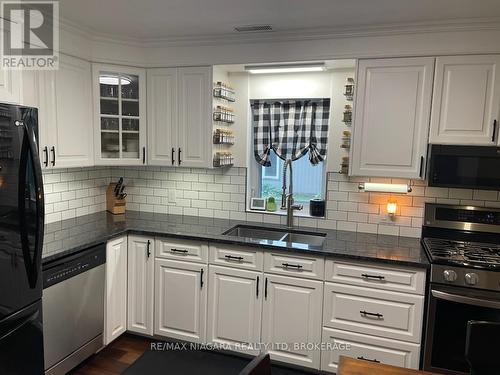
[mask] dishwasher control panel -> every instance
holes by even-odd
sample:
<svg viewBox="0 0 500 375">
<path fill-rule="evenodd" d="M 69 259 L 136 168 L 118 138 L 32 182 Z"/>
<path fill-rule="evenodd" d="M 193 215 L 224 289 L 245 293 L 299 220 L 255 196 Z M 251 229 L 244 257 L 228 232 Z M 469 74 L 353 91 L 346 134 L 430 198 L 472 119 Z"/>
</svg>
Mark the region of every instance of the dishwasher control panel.
<svg viewBox="0 0 500 375">
<path fill-rule="evenodd" d="M 72 254 L 55 260 L 43 265 L 43 287 L 44 289 L 70 278 L 78 275 L 100 265 L 104 264 L 106 260 L 106 247 L 104 243 L 96 246 L 83 250 L 75 254 Z"/>
</svg>

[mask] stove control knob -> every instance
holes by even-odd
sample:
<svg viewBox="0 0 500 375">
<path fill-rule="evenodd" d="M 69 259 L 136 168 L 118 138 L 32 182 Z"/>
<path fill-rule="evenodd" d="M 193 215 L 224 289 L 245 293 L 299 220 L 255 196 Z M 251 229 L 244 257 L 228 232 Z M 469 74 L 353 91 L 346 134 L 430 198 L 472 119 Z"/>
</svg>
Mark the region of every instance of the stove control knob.
<svg viewBox="0 0 500 375">
<path fill-rule="evenodd" d="M 479 279 L 478 275 L 475 273 L 466 273 L 465 276 L 465 280 L 466 284 L 471 285 L 475 285 L 478 283 Z"/>
<path fill-rule="evenodd" d="M 457 274 L 455 271 L 451 270 L 446 270 L 443 272 L 443 276 L 446 281 L 450 282 L 454 282 L 457 278 Z"/>
</svg>

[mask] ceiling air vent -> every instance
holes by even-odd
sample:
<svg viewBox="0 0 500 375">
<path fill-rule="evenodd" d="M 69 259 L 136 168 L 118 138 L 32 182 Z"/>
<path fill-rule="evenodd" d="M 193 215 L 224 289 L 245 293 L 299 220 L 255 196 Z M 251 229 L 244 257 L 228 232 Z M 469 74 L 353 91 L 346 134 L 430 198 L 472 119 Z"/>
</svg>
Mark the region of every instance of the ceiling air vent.
<svg viewBox="0 0 500 375">
<path fill-rule="evenodd" d="M 245 25 L 241 26 L 238 26 L 234 28 L 235 31 L 244 33 L 265 32 L 269 32 L 273 31 L 273 29 L 271 25 Z"/>
</svg>

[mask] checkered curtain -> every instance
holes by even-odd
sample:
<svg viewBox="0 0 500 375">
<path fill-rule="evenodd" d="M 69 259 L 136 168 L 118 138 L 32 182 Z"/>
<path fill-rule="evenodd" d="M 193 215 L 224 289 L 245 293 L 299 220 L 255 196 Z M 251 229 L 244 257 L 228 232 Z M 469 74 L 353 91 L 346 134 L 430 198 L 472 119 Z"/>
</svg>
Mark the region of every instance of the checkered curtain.
<svg viewBox="0 0 500 375">
<path fill-rule="evenodd" d="M 273 149 L 282 160 L 297 160 L 308 153 L 311 164 L 315 165 L 326 159 L 330 99 L 316 99 L 312 100 L 252 101 L 252 106 L 254 141 L 254 155 L 257 162 L 264 166 L 270 166 L 270 153 Z"/>
</svg>

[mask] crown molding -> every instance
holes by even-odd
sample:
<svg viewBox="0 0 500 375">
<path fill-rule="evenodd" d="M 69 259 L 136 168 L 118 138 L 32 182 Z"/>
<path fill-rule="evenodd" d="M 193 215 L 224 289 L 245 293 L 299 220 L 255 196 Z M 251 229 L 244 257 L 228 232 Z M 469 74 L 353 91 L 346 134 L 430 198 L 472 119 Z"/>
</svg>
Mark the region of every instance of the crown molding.
<svg viewBox="0 0 500 375">
<path fill-rule="evenodd" d="M 485 18 L 452 19 L 429 22 L 384 24 L 357 26 L 346 26 L 331 28 L 301 29 L 263 33 L 241 34 L 223 34 L 199 36 L 186 36 L 159 38 L 144 38 L 122 37 L 114 35 L 99 33 L 87 27 L 62 18 L 60 20 L 60 25 L 62 29 L 79 35 L 93 42 L 108 43 L 138 48 L 149 48 L 220 45 L 237 44 L 245 43 L 249 44 L 328 39 L 388 36 L 411 34 L 455 32 L 471 32 L 489 30 L 500 30 L 500 17 Z"/>
</svg>

